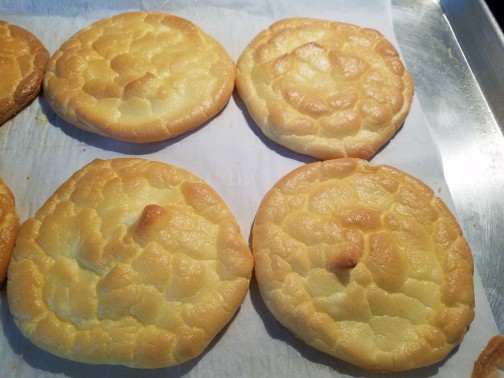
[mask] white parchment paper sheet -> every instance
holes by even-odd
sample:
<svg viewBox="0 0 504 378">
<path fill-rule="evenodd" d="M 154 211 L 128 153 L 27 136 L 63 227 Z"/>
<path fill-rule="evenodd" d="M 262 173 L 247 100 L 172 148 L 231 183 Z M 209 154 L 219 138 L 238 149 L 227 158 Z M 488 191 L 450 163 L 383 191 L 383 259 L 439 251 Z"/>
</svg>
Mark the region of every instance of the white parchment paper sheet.
<svg viewBox="0 0 504 378">
<path fill-rule="evenodd" d="M 248 238 L 255 213 L 264 194 L 282 176 L 296 167 L 315 160 L 286 150 L 266 139 L 252 121 L 235 92 L 227 107 L 215 118 L 199 129 L 170 141 L 142 145 L 128 144 L 80 131 L 58 118 L 41 95 L 12 120 L 0 127 L 0 175 L 15 193 L 18 211 L 22 221 L 31 216 L 71 174 L 95 158 L 134 156 L 161 161 L 186 169 L 203 178 L 222 196 L 237 218 L 244 236 Z M 1 376 L 26 377 L 66 376 L 149 377 L 294 377 L 375 376 L 306 346 L 278 323 L 265 308 L 253 280 L 249 294 L 237 315 L 201 356 L 192 361 L 176 367 L 146 371 L 114 366 L 94 366 L 76 363 L 55 357 L 37 348 L 21 335 L 11 319 L 4 289 L 0 298 L 0 336 Z M 309 0 L 303 1 L 281 0 L 237 0 L 79 1 L 50 0 L 42 1 L 7 0 L 0 3 L 0 19 L 26 28 L 39 37 L 52 54 L 63 42 L 80 29 L 101 18 L 132 10 L 160 10 L 189 19 L 220 41 L 235 61 L 250 40 L 260 31 L 281 18 L 297 16 L 321 18 L 347 22 L 378 29 L 398 48 L 392 26 L 389 0 Z M 410 173 L 427 183 L 454 209 L 443 175 L 442 161 L 416 98 L 402 130 L 371 160 L 376 163 L 393 165 Z M 380 377 L 398 376 L 405 377 L 469 377 L 474 360 L 497 329 L 476 271 L 476 318 L 462 344 L 445 360 L 430 367 L 398 375 L 376 375 Z"/>
</svg>

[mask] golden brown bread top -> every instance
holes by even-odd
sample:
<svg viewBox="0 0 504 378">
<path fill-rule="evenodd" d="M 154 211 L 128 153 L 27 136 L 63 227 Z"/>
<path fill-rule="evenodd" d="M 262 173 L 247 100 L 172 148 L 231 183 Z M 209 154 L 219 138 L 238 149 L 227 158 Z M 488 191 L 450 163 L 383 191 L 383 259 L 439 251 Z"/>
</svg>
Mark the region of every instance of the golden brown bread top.
<svg viewBox="0 0 504 378">
<path fill-rule="evenodd" d="M 499 370 L 504 369 L 504 335 L 496 335 L 490 339 L 487 345 L 475 361 L 472 373 L 471 378 L 500 378 Z"/>
<path fill-rule="evenodd" d="M 222 200 L 209 185 L 187 171 L 165 164 L 133 158 L 95 160 L 78 171 L 54 193 L 35 215 L 21 226 L 8 273 L 7 293 L 10 309 L 19 328 L 34 344 L 59 356 L 78 361 L 99 364 L 120 364 L 140 368 L 151 368 L 174 365 L 199 355 L 213 338 L 232 317 L 247 293 L 253 262 L 251 253 L 232 214 Z"/>
<path fill-rule="evenodd" d="M 74 35 L 52 56 L 44 80 L 45 93 L 51 106 L 64 120 L 84 130 L 130 142 L 150 142 L 169 139 L 195 128 L 217 114 L 228 101 L 234 88 L 235 64 L 221 45 L 214 39 L 188 20 L 167 14 L 154 12 L 132 12 L 97 21 Z"/>
<path fill-rule="evenodd" d="M 255 272 L 261 294 L 267 306 L 279 321 L 307 343 L 318 349 L 366 369 L 381 371 L 401 371 L 431 364 L 445 357 L 462 339 L 474 316 L 473 263 L 470 249 L 456 220 L 444 203 L 424 184 L 417 179 L 393 167 L 375 165 L 361 159 L 343 158 L 308 164 L 286 175 L 267 193 L 258 210 L 253 228 L 252 247 L 255 260 Z"/>
<path fill-rule="evenodd" d="M 378 31 L 349 24 L 306 18 L 291 18 L 278 21 L 262 32 L 246 47 L 237 62 L 236 87 L 250 114 L 267 137 L 291 150 L 323 159 L 346 157 L 369 158 L 396 133 L 409 111 L 414 91 L 414 85 L 396 50 L 386 38 Z"/>
<path fill-rule="evenodd" d="M 33 99 L 39 92 L 41 88 L 44 71 L 49 58 L 48 52 L 40 40 L 37 39 L 33 34 L 18 26 L 10 24 L 4 21 L 0 21 L 0 125 L 12 117 Z"/>
<path fill-rule="evenodd" d="M 15 198 L 10 190 L 0 178 L 0 287 L 2 286 L 7 273 L 9 263 L 19 227 L 19 218 L 16 212 L 15 205 Z"/>
</svg>

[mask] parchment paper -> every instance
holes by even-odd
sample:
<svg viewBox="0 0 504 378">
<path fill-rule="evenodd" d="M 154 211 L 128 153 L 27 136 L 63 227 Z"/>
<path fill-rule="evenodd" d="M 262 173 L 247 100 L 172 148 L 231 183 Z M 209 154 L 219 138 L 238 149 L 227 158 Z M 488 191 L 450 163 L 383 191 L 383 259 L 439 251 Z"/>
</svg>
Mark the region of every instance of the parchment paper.
<svg viewBox="0 0 504 378">
<path fill-rule="evenodd" d="M 238 96 L 235 92 L 228 105 L 217 117 L 198 129 L 173 140 L 145 145 L 128 144 L 81 131 L 58 118 L 41 95 L 11 121 L 0 127 L 0 176 L 15 193 L 18 212 L 22 221 L 31 216 L 71 174 L 95 158 L 134 156 L 161 161 L 186 169 L 206 180 L 221 195 L 237 218 L 244 236 L 248 238 L 255 213 L 264 194 L 282 176 L 293 169 L 314 159 L 288 151 L 265 138 L 250 118 Z M 117 366 L 94 366 L 76 363 L 55 357 L 39 349 L 21 335 L 12 321 L 4 289 L 0 298 L 0 349 L 1 363 L 0 376 L 27 377 L 67 376 L 74 377 L 104 376 L 111 377 L 326 377 L 343 376 L 366 377 L 375 375 L 356 368 L 305 345 L 279 324 L 266 309 L 258 292 L 256 282 L 252 280 L 250 291 L 237 314 L 200 357 L 177 367 L 152 370 L 138 370 Z M 0 3 L 0 19 L 26 28 L 39 37 L 51 54 L 75 32 L 99 19 L 132 10 L 160 10 L 189 19 L 218 40 L 236 60 L 247 43 L 260 31 L 281 18 L 296 16 L 314 17 L 347 22 L 378 29 L 397 47 L 390 14 L 390 2 L 385 0 L 308 0 L 304 1 L 252 0 L 97 1 L 75 1 L 53 0 L 39 1 L 8 0 Z M 410 113 L 401 130 L 372 160 L 376 163 L 393 165 L 421 179 L 433 188 L 456 214 L 443 174 L 442 160 L 418 102 L 415 98 Z M 429 367 L 397 375 L 379 374 L 375 376 L 428 377 L 469 377 L 474 361 L 491 336 L 498 333 L 477 272 L 475 272 L 476 317 L 461 345 L 442 362 Z"/>
</svg>

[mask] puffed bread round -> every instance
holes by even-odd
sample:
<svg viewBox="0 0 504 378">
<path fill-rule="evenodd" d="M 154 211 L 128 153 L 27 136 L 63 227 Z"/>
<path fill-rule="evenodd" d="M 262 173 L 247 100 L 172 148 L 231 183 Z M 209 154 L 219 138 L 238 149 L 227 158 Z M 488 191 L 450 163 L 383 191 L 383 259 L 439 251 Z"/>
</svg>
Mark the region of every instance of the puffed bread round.
<svg viewBox="0 0 504 378">
<path fill-rule="evenodd" d="M 16 211 L 15 204 L 15 199 L 11 190 L 10 190 L 0 178 L 0 286 L 2 285 L 6 277 L 8 267 L 19 227 L 19 217 Z"/>
<path fill-rule="evenodd" d="M 237 62 L 236 87 L 252 118 L 266 136 L 277 143 L 294 151 L 324 160 L 345 157 L 369 158 L 397 132 L 409 112 L 414 92 L 413 80 L 404 66 L 396 49 L 379 31 L 350 24 L 310 18 L 289 18 L 278 21 L 259 33 L 243 51 Z"/>
<path fill-rule="evenodd" d="M 461 342 L 474 315 L 473 262 L 470 249 L 455 218 L 441 199 L 421 181 L 393 167 L 375 165 L 357 158 L 343 158 L 308 164 L 288 173 L 267 193 L 259 207 L 253 227 L 252 248 L 255 261 L 255 273 L 262 298 L 274 316 L 297 336 L 313 347 L 363 368 L 374 371 L 400 371 L 429 365 L 442 359 Z"/>
<path fill-rule="evenodd" d="M 44 90 L 49 103 L 56 113 L 66 121 L 84 130 L 128 142 L 140 143 L 160 141 L 172 138 L 196 128 L 216 115 L 227 103 L 233 91 L 235 76 L 235 64 L 222 46 L 216 40 L 190 21 L 173 15 L 155 12 L 131 12 L 100 20 L 78 32 L 60 47 L 51 58 L 44 79 Z"/>
<path fill-rule="evenodd" d="M 78 171 L 55 192 L 33 217 L 22 224 L 9 268 L 7 290 L 9 306 L 18 327 L 36 345 L 58 356 L 77 361 L 94 364 L 119 364 L 137 368 L 156 368 L 178 364 L 198 356 L 234 315 L 247 293 L 253 264 L 252 255 L 235 219 L 221 198 L 207 183 L 187 171 L 163 163 L 134 158 L 95 160 Z"/>
<path fill-rule="evenodd" d="M 0 20 L 0 125 L 7 121 L 26 106 L 40 92 L 45 68 L 49 58 L 49 54 L 47 50 L 40 40 L 24 28 Z"/>
</svg>

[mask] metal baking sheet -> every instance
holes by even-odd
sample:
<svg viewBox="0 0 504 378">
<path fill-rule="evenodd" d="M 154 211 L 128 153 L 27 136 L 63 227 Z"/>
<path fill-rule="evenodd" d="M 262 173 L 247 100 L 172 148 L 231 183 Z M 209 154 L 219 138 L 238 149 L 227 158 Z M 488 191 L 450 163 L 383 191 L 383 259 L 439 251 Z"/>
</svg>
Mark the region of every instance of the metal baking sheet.
<svg viewBox="0 0 504 378">
<path fill-rule="evenodd" d="M 441 152 L 445 176 L 464 232 L 471 246 L 476 264 L 500 333 L 504 333 L 504 234 L 502 224 L 504 217 L 504 94 L 504 40 L 502 32 L 484 2 L 480 0 L 404 1 L 392 0 L 392 13 L 394 28 L 405 62 L 415 78 L 416 92 Z"/>
<path fill-rule="evenodd" d="M 421 178 L 438 191 L 457 215 L 472 248 L 476 264 L 477 315 L 462 345 L 443 362 L 401 376 L 459 376 L 471 369 L 472 363 L 490 336 L 503 329 L 502 292 L 503 258 L 500 253 L 504 235 L 498 228 L 503 214 L 503 139 L 498 124 L 498 102 L 499 91 L 486 89 L 484 83 L 498 83 L 497 79 L 484 81 L 470 58 L 472 50 L 466 47 L 451 20 L 455 20 L 453 7 L 468 6 L 470 0 L 439 3 L 429 0 L 397 1 L 378 0 L 286 1 L 235 0 L 153 1 L 127 0 L 120 2 L 7 0 L 0 4 L 0 17 L 35 31 L 44 31 L 44 41 L 51 53 L 70 36 L 69 30 L 77 31 L 99 17 L 134 9 L 163 10 L 193 20 L 221 41 L 235 59 L 250 38 L 277 18 L 296 15 L 335 19 L 378 28 L 396 44 L 415 80 L 416 94 L 411 114 L 399 134 L 374 158 L 374 162 L 392 164 Z M 131 145 L 87 134 L 61 121 L 51 110 L 42 95 L 14 119 L 0 128 L 0 175 L 7 175 L 18 200 L 22 219 L 32 215 L 49 195 L 74 171 L 95 157 L 137 156 L 164 161 L 191 170 L 215 187 L 238 218 L 243 233 L 247 238 L 257 205 L 265 191 L 284 173 L 313 159 L 292 153 L 267 141 L 255 127 L 235 94 L 224 111 L 202 128 L 171 141 L 146 145 Z M 8 375 L 17 377 L 48 376 L 199 376 L 242 377 L 373 376 L 304 345 L 278 324 L 262 304 L 256 285 L 252 280 L 250 293 L 234 319 L 201 356 L 190 362 L 173 368 L 142 371 L 114 366 L 89 366 L 56 358 L 37 348 L 21 336 L 13 324 L 3 291 L 0 301 L 0 349 Z M 247 15 L 247 29 L 233 12 Z M 481 3 L 476 2 L 483 10 L 480 14 L 485 23 L 490 20 Z M 232 153 L 232 157 L 215 151 Z"/>
</svg>

